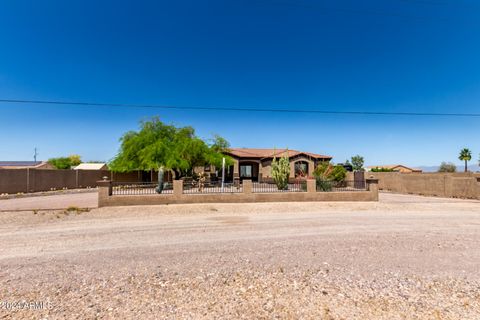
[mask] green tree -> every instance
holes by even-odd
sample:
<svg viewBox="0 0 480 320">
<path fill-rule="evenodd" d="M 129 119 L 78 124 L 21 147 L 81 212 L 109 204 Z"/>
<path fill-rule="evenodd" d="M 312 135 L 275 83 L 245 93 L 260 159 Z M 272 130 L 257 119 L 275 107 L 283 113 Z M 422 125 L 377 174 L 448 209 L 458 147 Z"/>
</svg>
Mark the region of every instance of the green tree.
<svg viewBox="0 0 480 320">
<path fill-rule="evenodd" d="M 196 136 L 193 127 L 176 127 L 172 125 L 163 124 L 157 116 L 149 120 L 141 122 L 139 131 L 130 131 L 124 134 L 121 138 L 121 146 L 118 154 L 111 162 L 109 166 L 113 171 L 124 172 L 136 170 L 156 170 L 163 171 L 164 169 L 175 171 L 176 179 L 192 172 L 193 168 L 197 166 L 203 166 L 207 164 L 212 164 L 218 167 L 222 165 L 222 158 L 226 157 L 220 152 L 229 146 L 227 141 L 217 135 L 212 144 L 208 144 L 203 140 Z M 233 162 L 230 158 L 226 156 L 228 165 Z"/>
<path fill-rule="evenodd" d="M 81 156 L 79 155 L 73 154 L 75 155 L 71 155 L 68 157 L 70 160 L 71 166 L 77 166 L 82 163 L 81 158 Z"/>
<path fill-rule="evenodd" d="M 212 139 L 211 146 L 212 150 L 218 153 L 223 153 L 229 150 L 230 146 L 229 142 L 225 139 L 222 137 L 218 135 L 214 135 L 214 138 Z"/>
<path fill-rule="evenodd" d="M 70 169 L 73 167 L 78 166 L 81 162 L 81 157 L 78 155 L 71 155 L 67 157 L 62 157 L 52 158 L 47 161 L 57 169 Z"/>
<path fill-rule="evenodd" d="M 286 190 L 288 187 L 288 182 L 290 174 L 290 163 L 288 155 L 288 148 L 283 156 L 278 160 L 274 156 L 271 166 L 271 171 L 272 177 L 274 181 L 277 186 L 278 190 Z"/>
<path fill-rule="evenodd" d="M 464 170 L 466 173 L 468 170 L 468 166 L 467 162 L 471 160 L 472 156 L 472 155 L 471 151 L 467 148 L 463 148 L 460 152 L 459 156 L 459 160 L 460 160 L 464 161 L 465 165 Z"/>
<path fill-rule="evenodd" d="M 456 168 L 455 164 L 454 164 L 450 162 L 442 162 L 438 170 L 438 172 L 456 172 Z"/>
<path fill-rule="evenodd" d="M 364 171 L 364 167 L 363 169 L 364 163 L 364 159 L 363 157 L 359 155 L 356 155 L 351 157 L 351 163 L 354 171 Z"/>
</svg>

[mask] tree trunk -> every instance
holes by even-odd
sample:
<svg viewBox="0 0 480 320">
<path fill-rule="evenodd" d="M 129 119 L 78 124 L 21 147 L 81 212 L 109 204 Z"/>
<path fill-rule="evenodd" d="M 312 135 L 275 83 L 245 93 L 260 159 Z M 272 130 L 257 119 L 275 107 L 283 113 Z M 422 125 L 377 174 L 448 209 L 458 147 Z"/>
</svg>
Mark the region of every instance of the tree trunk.
<svg viewBox="0 0 480 320">
<path fill-rule="evenodd" d="M 465 160 L 465 172 L 467 172 L 467 160 Z"/>
<path fill-rule="evenodd" d="M 158 178 L 158 185 L 156 191 L 158 194 L 162 193 L 164 186 L 164 170 L 163 166 L 161 166 L 159 167 Z"/>
</svg>

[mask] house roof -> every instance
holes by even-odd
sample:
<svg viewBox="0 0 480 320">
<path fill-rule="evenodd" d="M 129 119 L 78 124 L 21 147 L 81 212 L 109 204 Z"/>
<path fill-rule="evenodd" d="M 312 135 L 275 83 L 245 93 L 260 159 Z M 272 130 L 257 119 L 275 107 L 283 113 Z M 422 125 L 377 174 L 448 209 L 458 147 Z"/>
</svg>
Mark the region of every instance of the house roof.
<svg viewBox="0 0 480 320">
<path fill-rule="evenodd" d="M 240 158 L 259 158 L 261 159 L 266 158 L 281 157 L 286 155 L 287 149 L 268 149 L 246 148 L 230 148 L 227 154 Z M 333 158 L 331 156 L 323 155 L 312 153 L 293 150 L 288 149 L 288 153 L 288 157 L 294 157 L 302 154 L 312 158 L 321 159 L 327 159 L 329 160 Z"/>
<path fill-rule="evenodd" d="M 101 170 L 107 168 L 107 167 L 106 163 L 81 163 L 81 164 L 73 168 L 76 170 Z"/>
<path fill-rule="evenodd" d="M 43 161 L 0 161 L 0 168 L 34 168 L 42 166 L 47 165 L 47 162 Z"/>
<path fill-rule="evenodd" d="M 369 166 L 366 168 L 370 169 L 379 168 L 392 169 L 392 170 L 396 169 L 400 167 L 402 167 L 409 170 L 416 171 L 422 171 L 421 169 L 408 167 L 404 165 L 398 164 L 394 164 L 396 165 L 389 165 L 373 166 Z"/>
</svg>

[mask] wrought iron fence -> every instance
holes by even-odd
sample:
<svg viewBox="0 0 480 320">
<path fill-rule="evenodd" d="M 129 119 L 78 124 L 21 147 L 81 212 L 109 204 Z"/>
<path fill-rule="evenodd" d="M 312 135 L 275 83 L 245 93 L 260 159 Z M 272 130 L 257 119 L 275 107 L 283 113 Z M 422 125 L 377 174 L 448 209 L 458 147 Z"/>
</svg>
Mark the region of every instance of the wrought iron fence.
<svg viewBox="0 0 480 320">
<path fill-rule="evenodd" d="M 354 180 L 342 181 L 338 181 L 324 180 L 316 179 L 316 188 L 317 192 L 337 192 L 350 191 L 348 192 L 355 191 L 366 191 L 366 184 L 365 180 L 360 180 L 352 181 Z"/>
<path fill-rule="evenodd" d="M 150 182 L 146 183 L 141 183 L 119 182 L 112 182 L 112 195 L 141 195 L 154 194 L 158 194 L 157 189 L 159 183 L 154 183 Z M 164 187 L 161 194 L 173 194 L 173 185 L 170 183 L 164 183 Z"/>
<path fill-rule="evenodd" d="M 241 185 L 237 183 L 224 183 L 222 187 L 221 181 L 215 182 L 210 182 L 188 181 L 184 181 L 183 188 L 183 194 L 200 194 L 223 193 L 240 193 L 244 191 Z"/>
<path fill-rule="evenodd" d="M 255 193 L 264 193 L 287 192 L 306 192 L 307 188 L 306 181 L 297 181 L 299 182 L 289 183 L 285 189 L 279 189 L 277 185 L 275 183 L 261 182 L 257 182 L 253 183 L 253 190 L 251 190 Z"/>
</svg>

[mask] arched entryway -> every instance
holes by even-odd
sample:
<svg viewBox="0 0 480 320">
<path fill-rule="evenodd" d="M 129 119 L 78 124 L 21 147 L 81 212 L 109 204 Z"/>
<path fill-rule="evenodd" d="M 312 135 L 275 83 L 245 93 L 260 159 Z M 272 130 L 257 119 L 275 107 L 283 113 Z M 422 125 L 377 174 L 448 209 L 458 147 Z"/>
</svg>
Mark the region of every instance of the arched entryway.
<svg viewBox="0 0 480 320">
<path fill-rule="evenodd" d="M 251 161 L 240 161 L 239 164 L 239 174 L 240 180 L 244 180 L 245 179 L 247 180 L 258 181 L 259 171 L 259 163 Z"/>
<path fill-rule="evenodd" d="M 294 163 L 294 172 L 295 178 L 306 177 L 308 176 L 309 170 L 309 163 L 305 161 L 298 161 Z"/>
</svg>

